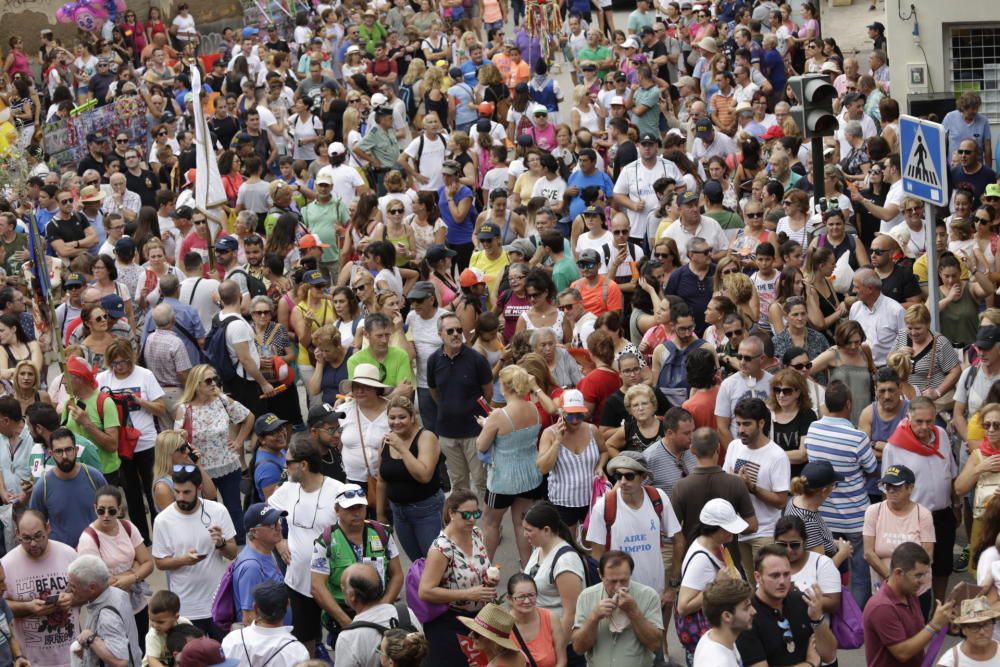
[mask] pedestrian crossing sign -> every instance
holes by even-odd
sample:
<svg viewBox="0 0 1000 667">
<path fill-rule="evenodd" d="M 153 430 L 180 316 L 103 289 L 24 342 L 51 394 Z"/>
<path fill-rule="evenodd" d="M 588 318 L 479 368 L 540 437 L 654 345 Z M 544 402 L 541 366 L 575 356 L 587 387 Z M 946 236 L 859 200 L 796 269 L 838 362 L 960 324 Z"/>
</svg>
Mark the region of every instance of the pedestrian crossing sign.
<svg viewBox="0 0 1000 667">
<path fill-rule="evenodd" d="M 946 133 L 942 125 L 903 114 L 899 121 L 903 189 L 905 193 L 931 204 L 943 207 L 949 200 L 948 189 Z"/>
</svg>

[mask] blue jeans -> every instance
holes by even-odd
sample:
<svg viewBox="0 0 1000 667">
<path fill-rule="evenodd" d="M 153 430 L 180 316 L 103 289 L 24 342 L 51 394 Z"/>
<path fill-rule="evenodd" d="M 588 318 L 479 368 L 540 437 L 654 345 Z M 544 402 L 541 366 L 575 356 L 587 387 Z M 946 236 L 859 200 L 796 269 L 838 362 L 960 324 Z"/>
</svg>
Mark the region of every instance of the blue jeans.
<svg viewBox="0 0 1000 667">
<path fill-rule="evenodd" d="M 236 470 L 221 477 L 213 477 L 220 499 L 229 513 L 236 531 L 236 542 L 240 545 L 245 544 L 245 530 L 243 520 L 243 513 L 240 489 L 241 477 L 241 470 Z"/>
<path fill-rule="evenodd" d="M 443 527 L 442 515 L 444 503 L 444 492 L 438 491 L 435 495 L 418 502 L 409 504 L 398 504 L 390 502 L 393 518 L 393 524 L 396 536 L 405 553 L 412 561 L 426 556 L 432 543 Z"/>
<path fill-rule="evenodd" d="M 853 551 L 850 561 L 850 587 L 851 593 L 859 607 L 863 610 L 866 603 L 871 596 L 871 575 L 868 563 L 864 559 L 863 537 L 861 532 L 856 533 L 834 533 L 834 537 L 848 540 L 851 544 Z"/>
</svg>

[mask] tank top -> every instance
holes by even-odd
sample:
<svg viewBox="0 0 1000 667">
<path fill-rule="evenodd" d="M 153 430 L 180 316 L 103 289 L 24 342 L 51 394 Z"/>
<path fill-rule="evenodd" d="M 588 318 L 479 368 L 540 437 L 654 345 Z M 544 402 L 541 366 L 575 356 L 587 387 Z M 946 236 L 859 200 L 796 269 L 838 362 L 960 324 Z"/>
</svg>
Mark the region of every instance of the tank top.
<svg viewBox="0 0 1000 667">
<path fill-rule="evenodd" d="M 487 490 L 494 494 L 515 495 L 527 493 L 541 486 L 543 479 L 536 465 L 538 435 L 542 425 L 536 412 L 536 423 L 520 429 L 516 428 L 506 409 L 502 407 L 501 411 L 513 429 L 509 434 L 496 434 L 493 447 L 493 462 L 487 469 Z"/>
<path fill-rule="evenodd" d="M 871 435 L 871 441 L 887 441 L 903 418 L 907 415 L 909 403 L 908 399 L 903 399 L 901 407 L 895 418 L 890 421 L 886 421 L 880 417 L 875 403 L 872 404 Z"/>
<path fill-rule="evenodd" d="M 873 382 L 870 370 L 866 367 L 842 365 L 830 370 L 830 380 L 840 380 L 848 386 L 853 397 L 859 397 L 852 404 L 851 422 L 857 424 L 862 410 L 868 401 L 873 400 Z"/>
<path fill-rule="evenodd" d="M 296 308 L 302 311 L 302 315 L 311 314 L 316 321 L 316 323 L 309 321 L 309 325 L 313 331 L 329 323 L 333 323 L 336 318 L 331 302 L 324 300 L 318 308 L 314 309 L 309 306 L 308 302 L 302 302 L 297 304 Z M 298 352 L 297 363 L 301 366 L 311 366 L 312 362 L 309 356 L 309 352 L 308 347 L 300 344 Z"/>
<path fill-rule="evenodd" d="M 579 122 L 581 127 L 589 130 L 593 133 L 599 133 L 599 122 L 597 112 L 592 106 L 589 111 L 584 111 L 578 108 L 575 108 L 579 115 Z"/>
<path fill-rule="evenodd" d="M 940 312 L 940 333 L 944 336 L 957 348 L 966 346 L 974 342 L 978 331 L 978 322 L 979 304 L 972 295 L 967 284 L 959 300 L 950 304 Z"/>
<path fill-rule="evenodd" d="M 163 476 L 154 482 L 153 489 L 157 483 L 162 482 L 168 485 L 172 493 L 175 487 L 170 474 Z M 154 504 L 158 513 L 163 511 L 165 508 L 159 506 L 155 501 L 155 494 L 154 497 Z"/>
<path fill-rule="evenodd" d="M 510 244 L 518 238 L 516 232 L 511 225 L 511 210 L 506 210 L 504 221 L 501 227 L 501 242 L 504 246 Z M 492 219 L 492 214 L 491 212 L 488 222 L 497 224 L 495 220 Z"/>
<path fill-rule="evenodd" d="M 452 287 L 441 279 L 437 273 L 432 273 L 429 279 L 437 285 L 439 286 L 441 294 L 441 301 L 440 306 L 443 308 L 447 308 L 455 300 L 459 293 L 457 288 Z"/>
<path fill-rule="evenodd" d="M 384 225 L 382 232 L 382 240 L 390 242 L 395 247 L 398 243 L 404 246 L 411 251 L 415 248 L 411 248 L 409 238 L 405 232 L 405 227 L 402 236 L 388 236 L 388 227 Z M 397 252 L 395 264 L 398 267 L 405 267 L 409 262 L 408 257 Z"/>
<path fill-rule="evenodd" d="M 546 327 L 538 327 L 530 320 L 530 311 L 525 311 L 522 315 L 526 325 L 526 329 L 530 331 L 537 329 L 547 329 L 553 332 L 557 344 L 563 343 L 563 323 L 565 313 L 561 310 L 557 310 L 557 318 L 554 324 Z"/>
<path fill-rule="evenodd" d="M 555 464 L 548 477 L 548 498 L 554 505 L 574 508 L 585 507 L 590 504 L 595 467 L 600 455 L 593 433 L 593 428 L 588 425 L 591 429 L 589 441 L 585 449 L 578 454 L 560 445 Z"/>
<path fill-rule="evenodd" d="M 528 663 L 539 667 L 555 667 L 556 659 L 552 630 L 552 615 L 550 611 L 539 607 L 537 611 L 539 618 L 539 631 L 533 639 L 525 642 L 528 651 L 533 659 Z M 510 637 L 519 647 L 520 644 L 512 631 Z"/>
<path fill-rule="evenodd" d="M 418 502 L 435 495 L 441 487 L 438 469 L 436 466 L 431 479 L 425 483 L 418 482 L 407 469 L 403 460 L 393 458 L 390 453 L 391 448 L 387 446 L 382 448 L 380 470 L 380 479 L 386 483 L 386 494 L 390 501 L 397 504 L 410 504 Z M 409 450 L 414 457 L 418 456 L 418 441 L 424 429 L 420 428 L 412 439 Z"/>
</svg>

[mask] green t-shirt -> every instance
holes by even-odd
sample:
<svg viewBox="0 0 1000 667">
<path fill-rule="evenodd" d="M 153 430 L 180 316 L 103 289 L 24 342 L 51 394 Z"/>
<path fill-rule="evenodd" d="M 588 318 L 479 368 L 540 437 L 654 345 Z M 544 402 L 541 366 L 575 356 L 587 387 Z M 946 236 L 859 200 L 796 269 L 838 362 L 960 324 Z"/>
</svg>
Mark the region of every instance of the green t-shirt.
<svg viewBox="0 0 1000 667">
<path fill-rule="evenodd" d="M 648 133 L 658 137 L 660 133 L 659 127 L 660 109 L 659 105 L 660 99 L 660 91 L 657 86 L 653 85 L 647 88 L 637 88 L 634 92 L 632 98 L 634 106 L 642 105 L 649 108 L 641 115 L 633 113 L 633 119 L 640 136 Z"/>
<path fill-rule="evenodd" d="M 92 423 L 102 430 L 121 426 L 116 407 L 113 400 L 106 396 L 103 408 L 103 421 L 97 407 L 97 399 L 101 392 L 95 391 L 84 402 L 84 407 Z M 95 465 L 103 474 L 114 472 L 120 468 L 121 462 L 117 451 L 110 452 L 95 446 L 99 456 L 99 464 Z M 77 436 L 78 440 L 87 438 L 87 431 L 80 426 L 73 418 L 68 416 L 68 410 L 63 417 L 63 424 Z"/>
<path fill-rule="evenodd" d="M 572 282 L 580 278 L 580 273 L 571 255 L 565 255 L 563 259 L 553 265 L 552 275 L 552 279 L 556 287 L 557 293 L 562 291 L 570 286 Z"/>
<path fill-rule="evenodd" d="M 17 251 L 25 250 L 28 246 L 28 242 L 25 234 L 16 234 L 14 239 L 11 243 L 7 243 L 0 241 L 4 251 L 3 267 L 6 271 L 8 275 L 18 275 L 25 260 L 15 260 L 14 255 Z"/>
<path fill-rule="evenodd" d="M 705 215 L 717 221 L 723 230 L 737 230 L 745 227 L 744 221 L 736 213 L 729 211 L 724 210 L 718 211 L 705 212 Z"/>
<path fill-rule="evenodd" d="M 588 45 L 578 53 L 577 60 L 579 62 L 589 61 L 601 62 L 606 60 L 611 57 L 612 53 L 608 47 L 604 46 L 600 46 L 595 49 L 591 49 Z M 608 71 L 604 69 L 598 69 L 597 74 L 599 78 L 603 79 Z"/>
<path fill-rule="evenodd" d="M 397 386 L 401 381 L 407 380 L 415 387 L 415 381 L 410 363 L 410 359 L 406 352 L 399 348 L 390 346 L 384 361 L 379 363 L 374 357 L 370 347 L 354 353 L 348 360 L 348 366 L 349 378 L 353 378 L 356 366 L 362 363 L 372 364 L 380 369 L 380 381 L 393 387 Z"/>
<path fill-rule="evenodd" d="M 349 218 L 348 208 L 340 197 L 333 195 L 331 201 L 324 205 L 315 200 L 302 209 L 303 220 L 308 230 L 319 237 L 320 241 L 331 246 L 323 250 L 322 261 L 327 263 L 339 261 L 340 252 L 336 230 L 336 223 L 345 224 Z"/>
</svg>

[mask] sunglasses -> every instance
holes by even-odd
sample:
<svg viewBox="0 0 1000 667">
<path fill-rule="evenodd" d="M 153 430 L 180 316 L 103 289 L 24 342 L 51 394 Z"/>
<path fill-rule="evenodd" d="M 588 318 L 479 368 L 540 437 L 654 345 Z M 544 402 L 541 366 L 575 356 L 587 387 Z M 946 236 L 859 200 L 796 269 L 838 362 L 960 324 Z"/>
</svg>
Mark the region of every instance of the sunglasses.
<svg viewBox="0 0 1000 667">
<path fill-rule="evenodd" d="M 572 311 L 576 304 L 575 303 L 573 304 L 559 305 L 558 310 L 565 312 L 567 312 Z"/>
<path fill-rule="evenodd" d="M 791 364 L 790 367 L 798 371 L 807 370 L 812 368 L 812 362 L 804 362 L 806 363 L 795 364 Z"/>
<path fill-rule="evenodd" d="M 775 544 L 782 546 L 789 550 L 797 550 L 801 549 L 803 545 L 803 541 L 792 541 L 788 542 L 784 541 L 775 541 Z"/>
<path fill-rule="evenodd" d="M 342 498 L 344 499 L 365 498 L 366 494 L 364 489 L 359 489 L 355 490 L 350 490 L 344 491 L 337 496 L 338 499 Z"/>
<path fill-rule="evenodd" d="M 116 139 L 116 143 L 122 144 L 123 143 L 128 143 L 128 139 L 126 138 L 122 139 Z"/>
<path fill-rule="evenodd" d="M 64 205 L 71 204 L 73 200 L 71 198 L 67 198 L 65 199 L 59 200 L 59 204 Z"/>
<path fill-rule="evenodd" d="M 98 185 L 100 181 L 98 180 L 89 180 L 84 182 L 84 185 L 89 186 L 94 186 Z"/>
<path fill-rule="evenodd" d="M 584 419 L 584 415 L 580 413 L 566 413 L 563 417 L 564 421 L 571 423 L 582 422 Z"/>
<path fill-rule="evenodd" d="M 261 310 L 257 311 L 253 311 L 252 314 L 256 316 L 257 315 L 263 316 L 264 315 L 271 315 L 271 311 L 269 310 Z"/>
<path fill-rule="evenodd" d="M 203 382 L 208 385 L 222 386 L 218 377 L 208 377 L 204 378 Z"/>
<path fill-rule="evenodd" d="M 904 212 L 909 213 L 918 212 L 922 212 L 924 207 L 920 206 L 912 206 L 914 207 L 909 207 L 905 209 L 904 208 Z"/>
<path fill-rule="evenodd" d="M 639 474 L 640 473 L 634 472 L 624 472 L 616 475 L 615 477 L 619 480 L 634 481 Z"/>
<path fill-rule="evenodd" d="M 156 136 L 167 136 L 168 134 L 169 133 L 165 131 L 161 131 L 157 133 Z"/>
<path fill-rule="evenodd" d="M 96 514 L 99 516 L 103 516 L 106 514 L 109 516 L 116 516 L 118 513 L 118 508 L 113 508 L 96 507 Z"/>
<path fill-rule="evenodd" d="M 746 362 L 751 362 L 758 358 L 761 355 L 748 355 L 738 354 L 734 356 L 740 360 Z"/>
<path fill-rule="evenodd" d="M 969 155 L 973 153 L 973 151 L 972 150 L 964 149 L 960 149 L 955 152 L 960 155 Z"/>
<path fill-rule="evenodd" d="M 742 328 L 738 329 L 734 329 L 733 331 L 727 332 L 726 331 L 726 336 L 729 337 L 742 336 L 744 332 L 745 331 Z"/>
<path fill-rule="evenodd" d="M 985 218 L 977 216 L 976 217 L 975 219 L 977 223 L 982 224 L 991 224 L 991 221 L 992 222 L 990 218 Z"/>
<path fill-rule="evenodd" d="M 172 472 L 177 473 L 193 473 L 197 468 L 197 466 L 193 464 L 175 464 L 172 468 Z"/>
<path fill-rule="evenodd" d="M 872 248 L 870 252 L 871 252 L 872 255 L 880 255 L 888 253 L 889 251 L 885 249 Z"/>
<path fill-rule="evenodd" d="M 455 335 L 463 332 L 463 329 L 460 327 L 452 327 L 444 329 L 444 332 L 448 335 Z"/>
<path fill-rule="evenodd" d="M 195 225 L 206 225 L 207 223 L 207 219 L 200 219 L 198 220 L 192 220 L 191 222 Z M 223 251 L 219 251 L 217 252 L 221 252 Z"/>
<path fill-rule="evenodd" d="M 481 518 L 483 513 L 480 509 L 472 511 L 457 511 L 461 518 L 465 520 L 475 519 L 477 520 Z"/>
<path fill-rule="evenodd" d="M 772 387 L 772 389 L 776 395 L 791 395 L 795 393 L 797 389 L 793 387 Z"/>
<path fill-rule="evenodd" d="M 762 218 L 764 213 L 760 212 L 758 213 L 746 213 L 745 216 L 752 219 L 761 218 Z"/>
<path fill-rule="evenodd" d="M 654 253 L 654 257 L 658 259 L 666 259 L 671 257 L 672 256 L 668 253 Z"/>
<path fill-rule="evenodd" d="M 987 431 L 1000 430 L 1000 422 L 983 422 L 982 425 L 984 430 Z"/>
<path fill-rule="evenodd" d="M 387 210 L 389 214 L 398 215 L 404 213 L 404 209 L 400 208 L 396 209 Z"/>
<path fill-rule="evenodd" d="M 577 262 L 577 267 L 583 270 L 588 270 L 593 269 L 597 267 L 597 263 L 591 262 Z"/>
</svg>

